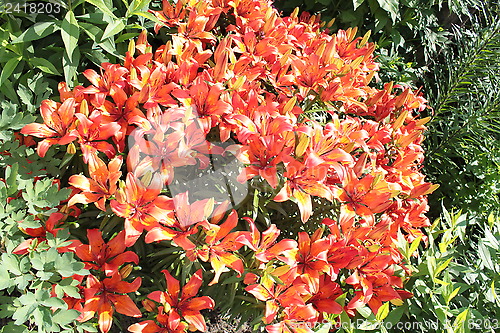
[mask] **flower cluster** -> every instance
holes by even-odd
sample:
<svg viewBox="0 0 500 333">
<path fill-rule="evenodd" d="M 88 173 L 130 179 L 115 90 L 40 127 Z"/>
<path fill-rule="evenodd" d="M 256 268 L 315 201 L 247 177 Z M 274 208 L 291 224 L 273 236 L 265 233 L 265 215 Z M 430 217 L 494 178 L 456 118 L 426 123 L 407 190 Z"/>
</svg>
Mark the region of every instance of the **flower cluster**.
<svg viewBox="0 0 500 333">
<path fill-rule="evenodd" d="M 83 74 L 92 84 L 69 89 L 64 82 L 59 85 L 60 101 L 44 100 L 40 108 L 44 123 L 28 124 L 20 133 L 41 138 L 37 151 L 42 157 L 52 145 L 67 145 L 68 154 L 80 152 L 89 174 L 72 175 L 69 180 L 74 192 L 67 206 L 90 205 L 124 218 L 123 230 L 106 245 L 98 230 L 88 230 L 90 246 L 82 245 L 75 250 L 80 259 L 101 276 L 89 275 L 83 288 L 85 300 L 80 320 L 88 320 L 97 313 L 101 332 L 109 331 L 114 310 L 129 316 L 142 316 L 127 294 L 139 290 L 140 277 L 128 284 L 118 266 L 128 262 L 138 263 L 139 257 L 125 248 L 134 245 L 145 232 L 145 243 L 169 241 L 181 248 L 189 260 L 210 264 L 214 275 L 210 285 L 218 284 L 221 274 L 229 268 L 245 278 L 246 291 L 265 304 L 264 322 L 268 332 L 305 332 L 326 314 L 355 313 L 357 308 L 366 304 L 376 313 L 384 302 L 400 303 L 411 295 L 403 290 L 404 258 L 397 245 L 402 236 L 409 242 L 425 236 L 421 228 L 429 226 L 426 195 L 437 187 L 425 181 L 420 171 L 424 153 L 421 145 L 427 119 L 418 119 L 419 112 L 426 108 L 426 100 L 411 89 L 389 83 L 379 90 L 369 85 L 380 69 L 373 56 L 375 46 L 365 37 L 356 37 L 356 29 L 331 33 L 317 17 L 295 11 L 290 17 L 281 17 L 268 0 L 180 0 L 173 4 L 163 0 L 163 11 L 152 12 L 160 22 L 154 27 L 157 33 L 171 32 L 167 43 L 153 50 L 144 31 L 130 46 L 123 65 L 103 63 L 100 74 L 89 68 Z M 299 232 L 296 238 L 278 239 L 280 231 L 274 223 L 264 231 L 239 207 L 210 196 L 196 200 L 191 192 L 174 193 L 168 188 L 176 182 L 181 166 L 206 171 L 215 157 L 228 158 L 232 156 L 243 166 L 235 178 L 240 182 L 267 184 L 260 194 L 275 204 L 293 200 L 298 208 L 297 223 L 307 223 L 315 213 L 314 200 L 336 203 L 315 233 Z M 132 325 L 130 332 L 183 332 L 189 329 L 205 330 L 205 322 L 198 311 L 215 306 L 209 297 L 194 298 L 203 281 L 201 271 L 196 272 L 180 293 L 179 282 L 165 270 L 168 292 L 153 291 L 142 304 L 157 318 Z M 344 308 L 334 300 L 349 289 L 352 295 Z M 241 256 L 241 251 L 253 251 L 252 265 Z"/>
</svg>

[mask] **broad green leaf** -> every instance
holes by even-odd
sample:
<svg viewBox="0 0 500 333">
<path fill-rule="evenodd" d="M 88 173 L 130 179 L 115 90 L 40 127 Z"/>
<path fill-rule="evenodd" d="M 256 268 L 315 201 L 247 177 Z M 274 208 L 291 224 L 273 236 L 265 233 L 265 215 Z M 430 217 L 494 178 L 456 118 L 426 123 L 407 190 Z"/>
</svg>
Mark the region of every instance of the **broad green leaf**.
<svg viewBox="0 0 500 333">
<path fill-rule="evenodd" d="M 0 92 L 4 94 L 10 101 L 17 104 L 18 102 L 19 104 L 19 99 L 13 86 L 12 82 L 8 79 L 7 78 L 1 87 L 1 88 Z"/>
<path fill-rule="evenodd" d="M 101 39 L 101 41 L 103 41 L 108 38 L 113 36 L 122 31 L 125 27 L 124 21 L 123 19 L 119 19 L 108 24 L 105 30 Z"/>
<path fill-rule="evenodd" d="M 376 317 L 377 321 L 381 322 L 382 321 L 386 318 L 389 313 L 389 308 L 390 304 L 389 302 L 385 302 L 379 309 L 376 315 Z"/>
<path fill-rule="evenodd" d="M 61 74 L 56 68 L 53 63 L 43 58 L 31 58 L 29 61 L 30 64 L 35 67 L 39 69 L 43 72 L 49 74 L 57 75 L 61 75 Z"/>
<path fill-rule="evenodd" d="M 5 180 L 8 190 L 9 188 L 8 194 L 10 195 L 17 191 L 18 187 L 17 186 L 17 179 L 19 167 L 19 163 L 15 163 L 11 166 L 8 166 L 5 171 Z"/>
<path fill-rule="evenodd" d="M 6 326 L 3 327 L 0 331 L 0 333 L 27 333 L 29 332 L 27 327 L 24 325 L 17 325 L 13 322 L 8 322 Z"/>
<path fill-rule="evenodd" d="M 53 316 L 52 320 L 60 325 L 66 325 L 70 323 L 76 319 L 79 315 L 78 311 L 74 310 L 60 310 Z"/>
<path fill-rule="evenodd" d="M 74 80 L 76 76 L 77 72 L 77 68 L 80 60 L 80 54 L 79 50 L 75 50 L 72 57 L 68 57 L 67 53 L 64 54 L 62 64 L 63 62 L 63 68 L 65 79 L 69 87 L 73 87 L 74 85 Z"/>
<path fill-rule="evenodd" d="M 11 42 L 13 44 L 31 41 L 40 39 L 45 37 L 53 33 L 59 29 L 59 27 L 55 20 L 48 22 L 41 22 L 37 23 L 30 27 L 18 37 Z"/>
<path fill-rule="evenodd" d="M 17 257 L 13 254 L 2 253 L 1 260 L 3 266 L 10 272 L 15 275 L 21 275 L 21 271 L 19 267 L 19 261 Z"/>
<path fill-rule="evenodd" d="M 73 57 L 73 53 L 77 47 L 79 36 L 79 27 L 74 14 L 73 11 L 68 11 L 63 20 L 61 26 L 61 36 L 65 46 L 66 51 L 69 57 Z"/>
<path fill-rule="evenodd" d="M 399 16 L 399 7 L 398 9 L 399 4 L 399 0 L 377 0 L 381 8 L 382 8 L 390 14 L 392 22 L 395 22 L 396 20 Z"/>
<path fill-rule="evenodd" d="M 52 308 L 63 309 L 67 309 L 67 304 L 61 299 L 55 297 L 51 297 L 41 302 L 41 304 L 47 307 Z"/>
<path fill-rule="evenodd" d="M 10 287 L 12 285 L 10 277 L 10 275 L 4 265 L 0 265 L 0 290 Z"/>
<path fill-rule="evenodd" d="M 23 306 L 17 309 L 13 315 L 12 318 L 13 319 L 15 324 L 17 325 L 21 325 L 27 321 L 33 309 L 33 306 L 26 305 L 28 306 Z"/>
<path fill-rule="evenodd" d="M 363 0 L 353 0 L 354 11 L 355 10 L 365 1 Z"/>
<path fill-rule="evenodd" d="M 17 56 L 12 58 L 8 60 L 3 68 L 1 73 L 0 76 L 0 86 L 2 86 L 5 81 L 9 78 L 19 63 L 22 57 L 21 56 Z"/>
<path fill-rule="evenodd" d="M 140 34 L 138 33 L 125 33 L 121 35 L 115 40 L 116 45 L 117 44 L 120 43 L 124 41 L 132 39 L 138 36 Z"/>
<path fill-rule="evenodd" d="M 85 1 L 91 4 L 92 4 L 98 8 L 103 12 L 107 14 L 112 17 L 112 18 L 117 19 L 117 18 L 113 13 L 111 10 L 112 8 L 107 7 L 103 0 L 87 0 Z"/>
</svg>

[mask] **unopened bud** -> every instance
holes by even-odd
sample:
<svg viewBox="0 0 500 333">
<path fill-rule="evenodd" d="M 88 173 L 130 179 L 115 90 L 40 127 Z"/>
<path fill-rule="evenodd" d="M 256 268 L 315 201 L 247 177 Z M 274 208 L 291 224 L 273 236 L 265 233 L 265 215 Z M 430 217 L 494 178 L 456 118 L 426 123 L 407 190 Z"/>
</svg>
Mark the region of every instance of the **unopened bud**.
<svg viewBox="0 0 500 333">
<path fill-rule="evenodd" d="M 132 39 L 129 41 L 128 50 L 129 54 L 132 58 L 134 56 L 135 52 L 135 43 L 134 39 Z"/>
<path fill-rule="evenodd" d="M 242 87 L 246 80 L 246 76 L 239 76 L 237 80 L 236 80 L 232 86 L 232 90 L 238 90 Z"/>
<path fill-rule="evenodd" d="M 151 312 L 155 312 L 156 308 L 156 305 L 152 300 L 146 299 L 142 301 L 142 303 L 146 311 Z"/>
<path fill-rule="evenodd" d="M 76 148 L 74 144 L 74 143 L 71 142 L 67 147 L 67 152 L 68 154 L 72 154 L 72 155 L 76 153 Z"/>
<path fill-rule="evenodd" d="M 83 99 L 80 104 L 79 109 L 79 113 L 80 113 L 88 117 L 89 113 L 88 103 L 87 100 Z"/>
<path fill-rule="evenodd" d="M 359 43 L 359 47 L 363 47 L 368 41 L 369 38 L 371 34 L 371 30 L 368 30 L 362 39 Z"/>
<path fill-rule="evenodd" d="M 290 98 L 284 106 L 283 109 L 285 113 L 287 113 L 291 112 L 297 101 L 297 97 L 296 96 L 292 96 L 294 97 Z"/>
<path fill-rule="evenodd" d="M 128 264 L 120 268 L 119 273 L 123 279 L 127 278 L 129 276 L 133 269 L 133 265 L 132 264 Z"/>
</svg>

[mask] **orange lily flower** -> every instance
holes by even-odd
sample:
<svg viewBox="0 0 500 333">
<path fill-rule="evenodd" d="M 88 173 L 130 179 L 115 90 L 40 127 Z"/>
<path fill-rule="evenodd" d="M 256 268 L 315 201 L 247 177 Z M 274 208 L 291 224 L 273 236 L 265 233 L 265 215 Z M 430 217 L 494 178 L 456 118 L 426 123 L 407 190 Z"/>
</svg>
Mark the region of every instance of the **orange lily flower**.
<svg viewBox="0 0 500 333">
<path fill-rule="evenodd" d="M 94 158 L 97 154 L 98 151 L 104 152 L 108 158 L 112 158 L 117 153 L 113 145 L 105 141 L 118 132 L 122 128 L 119 124 L 114 122 L 108 123 L 103 123 L 103 118 L 98 112 L 93 112 L 88 119 L 84 114 L 78 113 L 74 116 L 79 119 L 76 128 L 78 139 L 83 155 L 84 162 L 88 163 L 89 159 Z"/>
<path fill-rule="evenodd" d="M 156 226 L 160 226 L 159 221 L 166 221 L 171 218 L 169 215 L 174 210 L 173 199 L 160 195 L 161 190 L 161 186 L 154 186 L 147 188 L 134 174 L 129 172 L 127 176 L 125 184 L 116 193 L 116 200 L 112 200 L 110 203 L 112 209 L 117 215 L 125 218 L 125 246 L 132 246 L 140 236 L 144 229 L 149 230 Z"/>
<path fill-rule="evenodd" d="M 76 139 L 76 134 L 72 132 L 74 124 L 75 106 L 75 100 L 72 98 L 67 98 L 62 104 L 51 100 L 44 100 L 41 104 L 40 109 L 44 124 L 32 123 L 25 126 L 21 129 L 21 134 L 30 135 L 45 139 L 38 143 L 37 151 L 40 156 L 44 157 L 49 147 L 55 144 L 64 145 L 69 143 Z"/>
<path fill-rule="evenodd" d="M 305 306 L 305 303 L 301 295 L 309 294 L 305 284 L 296 281 L 294 272 L 289 271 L 279 277 L 284 284 L 275 284 L 271 278 L 263 279 L 259 285 L 259 283 L 247 286 L 245 290 L 253 295 L 258 300 L 266 302 L 265 312 L 263 322 L 267 324 L 271 323 L 277 316 L 280 306 L 285 308 L 300 305 Z"/>
<path fill-rule="evenodd" d="M 298 237 L 298 250 L 296 254 L 295 260 L 292 264 L 292 270 L 306 283 L 312 292 L 317 292 L 319 288 L 319 277 L 321 272 L 326 273 L 330 272 L 330 267 L 327 260 L 327 252 L 330 247 L 331 241 L 329 238 L 321 238 L 322 229 L 318 228 L 311 238 L 306 232 L 299 232 Z"/>
<path fill-rule="evenodd" d="M 266 331 L 269 333 L 311 333 L 315 332 L 312 329 L 313 325 L 317 320 L 317 313 L 311 303 L 306 305 L 295 305 L 285 308 L 283 312 L 284 316 L 278 323 L 271 325 L 266 325 Z"/>
<path fill-rule="evenodd" d="M 13 250 L 14 254 L 22 255 L 27 254 L 30 247 L 32 243 L 36 241 L 38 243 L 46 241 L 46 236 L 48 232 L 55 236 L 59 230 L 62 230 L 62 228 L 57 228 L 58 224 L 62 223 L 65 219 L 65 215 L 59 212 L 54 212 L 56 213 L 52 213 L 43 226 L 36 228 L 21 228 L 22 231 L 27 234 L 33 238 L 26 239 Z M 69 240 L 70 244 L 66 246 L 57 248 L 58 252 L 75 252 L 76 248 L 80 246 L 80 241 L 76 240 Z"/>
<path fill-rule="evenodd" d="M 234 232 L 230 233 L 236 226 L 238 222 L 238 215 L 234 209 L 229 215 L 224 223 L 219 226 L 206 222 L 199 223 L 205 228 L 206 237 L 201 249 L 196 249 L 190 254 L 188 250 L 188 256 L 193 257 L 195 253 L 202 261 L 210 261 L 215 273 L 213 280 L 208 284 L 211 285 L 218 283 L 219 278 L 226 266 L 231 268 L 237 271 L 239 276 L 243 275 L 244 267 L 242 260 L 236 256 L 233 252 L 241 248 L 244 245 L 236 241 L 241 236 L 242 232 Z"/>
<path fill-rule="evenodd" d="M 322 318 L 322 313 L 334 314 L 338 314 L 342 313 L 343 309 L 341 305 L 334 301 L 343 294 L 343 291 L 338 283 L 334 282 L 324 273 L 319 280 L 319 286 L 318 290 L 307 302 L 313 305 L 314 308 L 320 313 L 319 320 L 323 319 Z"/>
<path fill-rule="evenodd" d="M 273 259 L 285 254 L 293 250 L 297 249 L 297 243 L 295 240 L 287 239 L 280 240 L 277 244 L 276 241 L 281 231 L 273 224 L 265 231 L 261 234 L 256 227 L 254 222 L 251 218 L 245 217 L 243 218 L 250 224 L 250 232 L 243 232 L 237 239 L 237 241 L 242 244 L 247 246 L 255 252 L 255 258 L 263 263 L 266 263 Z"/>
<path fill-rule="evenodd" d="M 103 211 L 106 211 L 105 203 L 107 199 L 114 195 L 117 189 L 117 183 L 122 174 L 120 170 L 122 165 L 122 156 L 116 156 L 107 165 L 98 157 L 91 158 L 89 161 L 89 172 L 91 177 L 90 179 L 82 175 L 72 175 L 69 180 L 69 184 L 84 192 L 73 195 L 69 201 L 67 206 L 71 206 L 77 203 L 87 204 L 93 202 L 95 206 Z"/>
<path fill-rule="evenodd" d="M 103 270 L 108 277 L 118 272 L 119 267 L 126 262 L 131 262 L 138 264 L 139 259 L 136 253 L 131 251 L 123 252 L 126 248 L 125 243 L 125 231 L 121 231 L 112 239 L 108 243 L 104 243 L 100 229 L 89 229 L 87 232 L 87 237 L 90 245 L 82 244 L 76 248 L 76 254 L 85 264 L 87 269 Z"/>
<path fill-rule="evenodd" d="M 174 210 L 172 219 L 165 223 L 161 223 L 166 225 L 152 228 L 146 235 L 145 241 L 148 243 L 166 240 L 172 240 L 179 246 L 189 253 L 195 249 L 195 244 L 188 239 L 189 236 L 197 232 L 195 225 L 207 219 L 212 214 L 214 207 L 214 199 L 208 199 L 197 201 L 189 205 L 188 191 L 177 195 L 173 199 Z M 192 256 L 190 259 L 195 260 Z"/>
<path fill-rule="evenodd" d="M 141 278 L 137 277 L 133 282 L 129 283 L 121 280 L 121 276 L 117 271 L 110 276 L 100 281 L 94 276 L 90 274 L 87 278 L 86 287 L 84 291 L 85 299 L 85 304 L 81 315 L 78 319 L 82 322 L 86 321 L 92 318 L 97 311 L 98 317 L 99 328 L 103 333 L 107 333 L 111 329 L 114 310 L 124 315 L 134 317 L 141 317 L 142 315 L 136 305 L 127 294 L 137 291 L 141 284 Z"/>
<path fill-rule="evenodd" d="M 285 176 L 287 179 L 284 186 L 276 196 L 273 201 L 281 202 L 285 201 L 292 197 L 295 198 L 299 208 L 302 222 L 306 222 L 312 214 L 312 206 L 311 195 L 325 198 L 331 201 L 334 199 L 331 191 L 328 186 L 323 183 L 327 175 L 328 167 L 326 164 L 322 164 L 312 167 L 307 167 L 308 161 L 302 163 L 290 157 L 284 159 L 288 162 L 286 169 Z"/>
<path fill-rule="evenodd" d="M 215 304 L 212 298 L 207 296 L 195 297 L 202 283 L 202 270 L 200 269 L 195 273 L 181 290 L 178 280 L 171 276 L 167 270 L 161 271 L 165 275 L 167 286 L 166 291 L 155 291 L 149 294 L 148 298 L 164 306 L 162 310 L 168 315 L 168 321 L 166 326 L 164 320 L 166 317 L 160 317 L 163 328 L 167 328 L 166 332 L 185 332 L 186 327 L 193 331 L 198 330 L 204 332 L 206 329 L 206 324 L 204 318 L 199 311 L 206 309 L 213 309 Z M 139 323 L 128 329 L 132 332 L 153 332 L 150 328 L 141 331 L 137 329 L 150 326 L 154 327 L 152 323 L 145 324 Z M 188 325 L 182 322 L 183 319 Z"/>
</svg>

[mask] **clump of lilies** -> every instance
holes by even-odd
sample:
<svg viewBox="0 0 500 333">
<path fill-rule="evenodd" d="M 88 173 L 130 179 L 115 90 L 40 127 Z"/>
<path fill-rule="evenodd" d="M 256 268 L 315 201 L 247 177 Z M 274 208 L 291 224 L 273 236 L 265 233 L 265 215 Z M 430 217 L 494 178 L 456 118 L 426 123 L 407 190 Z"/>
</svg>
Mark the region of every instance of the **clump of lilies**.
<svg viewBox="0 0 500 333">
<path fill-rule="evenodd" d="M 387 82 L 381 90 L 370 86 L 380 68 L 373 56 L 375 45 L 352 29 L 332 33 L 318 17 L 293 12 L 289 17 L 281 17 L 269 0 L 178 0 L 173 4 L 164 0 L 162 10 L 151 12 L 157 17 L 156 34 L 169 33 L 168 42 L 153 50 L 146 31 L 131 43 L 123 64 L 103 63 L 99 73 L 91 68 L 83 72 L 91 85 L 70 88 L 64 83 L 59 84 L 60 101 L 44 100 L 40 108 L 43 122 L 26 125 L 20 133 L 43 139 L 38 142 L 38 154 L 43 157 L 52 146 L 66 146 L 65 151 L 81 159 L 86 167 L 86 174 L 73 174 L 66 184 L 74 190 L 69 200 L 38 230 L 26 230 L 27 236 L 43 241 L 46 233 L 64 227 L 70 210 L 77 213 L 94 208 L 117 217 L 121 230 L 105 243 L 101 229 L 87 230 L 88 244 L 76 240 L 63 250 L 74 252 L 92 273 L 79 277 L 82 299 L 65 299 L 69 306 L 80 311 L 80 322 L 97 318 L 101 333 L 111 330 L 114 312 L 141 319 L 127 329 L 134 333 L 204 331 L 207 325 L 200 311 L 217 307 L 212 297 L 200 295 L 204 285 L 216 286 L 227 276 L 241 277 L 246 294 L 262 304 L 262 323 L 268 332 L 311 332 L 316 323 L 343 313 L 354 317 L 358 308 L 366 305 L 376 314 L 384 303 L 400 304 L 412 295 L 403 289 L 405 276 L 410 273 L 399 245 L 402 239 L 409 243 L 426 238 L 421 228 L 428 226 L 426 196 L 436 188 L 420 172 L 424 154 L 421 143 L 428 118 L 419 118 L 427 100 L 409 88 Z M 293 236 L 277 221 L 270 219 L 266 225 L 256 220 L 260 210 L 249 211 L 229 201 L 187 192 L 173 193 L 168 187 L 178 182 L 178 168 L 208 169 L 214 157 L 233 157 L 242 165 L 234 180 L 250 184 L 252 201 L 270 208 L 293 201 L 298 212 L 289 212 L 294 224 L 304 224 L 304 229 Z M 130 272 L 144 259 L 130 249 L 137 242 L 170 244 L 179 248 L 184 258 L 200 267 L 182 288 L 180 279 L 164 268 L 165 290 L 141 290 L 141 277 L 130 280 Z M 314 210 L 319 202 L 332 204 L 324 217 Z M 18 250 L 25 254 L 33 240 L 29 240 Z M 306 226 L 319 216 L 319 228 Z M 336 301 L 341 295 L 346 295 L 346 303 Z"/>
</svg>

